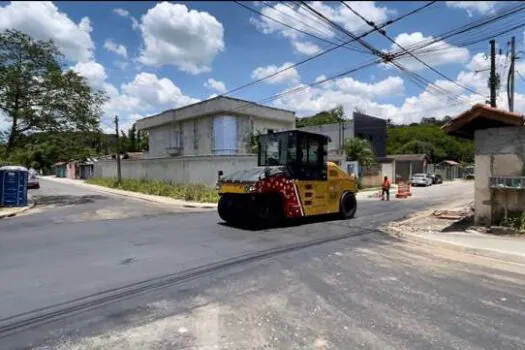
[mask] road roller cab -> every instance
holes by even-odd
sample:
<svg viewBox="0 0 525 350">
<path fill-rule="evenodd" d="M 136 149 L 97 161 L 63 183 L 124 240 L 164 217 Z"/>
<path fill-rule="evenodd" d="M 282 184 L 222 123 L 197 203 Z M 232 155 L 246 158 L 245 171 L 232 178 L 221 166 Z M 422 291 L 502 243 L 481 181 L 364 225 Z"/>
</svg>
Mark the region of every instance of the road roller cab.
<svg viewBox="0 0 525 350">
<path fill-rule="evenodd" d="M 219 172 L 218 187 L 220 198 L 218 208 L 219 215 L 224 221 L 234 224 L 249 224 L 271 226 L 284 219 L 326 214 L 340 213 L 343 218 L 352 218 L 355 214 L 357 206 L 355 196 L 357 185 L 355 178 L 331 162 L 327 162 L 327 145 L 330 139 L 323 135 L 292 130 L 258 136 L 258 166 L 224 175 Z"/>
</svg>

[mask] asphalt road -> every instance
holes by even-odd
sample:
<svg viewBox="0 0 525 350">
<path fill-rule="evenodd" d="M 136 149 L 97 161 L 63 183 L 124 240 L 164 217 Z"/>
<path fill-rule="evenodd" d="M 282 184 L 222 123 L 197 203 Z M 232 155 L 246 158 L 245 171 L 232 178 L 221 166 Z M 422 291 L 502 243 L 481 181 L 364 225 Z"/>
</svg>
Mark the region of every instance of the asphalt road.
<svg viewBox="0 0 525 350">
<path fill-rule="evenodd" d="M 457 262 L 445 253 L 421 250 L 385 237 L 376 230 L 381 225 L 427 207 L 472 197 L 473 185 L 451 184 L 415 190 L 414 199 L 385 202 L 373 200 L 361 201 L 356 219 L 304 222 L 265 231 L 247 231 L 222 225 L 215 212 L 197 213 L 96 193 L 43 180 L 37 198 L 37 210 L 27 215 L 0 221 L 0 342 L 0 348 L 123 348 L 257 349 L 328 348 L 525 348 L 522 322 L 525 312 L 525 286 L 515 268 L 495 263 L 480 265 L 481 260 Z"/>
</svg>

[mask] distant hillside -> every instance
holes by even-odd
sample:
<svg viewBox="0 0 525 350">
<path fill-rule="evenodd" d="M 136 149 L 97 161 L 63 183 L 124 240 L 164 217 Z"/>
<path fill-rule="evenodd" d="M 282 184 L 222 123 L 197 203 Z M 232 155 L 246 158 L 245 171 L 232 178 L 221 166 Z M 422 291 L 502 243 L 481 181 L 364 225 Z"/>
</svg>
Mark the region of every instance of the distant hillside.
<svg viewBox="0 0 525 350">
<path fill-rule="evenodd" d="M 442 131 L 440 127 L 451 118 L 446 117 L 440 121 L 434 118 L 425 118 L 419 123 L 413 123 L 409 125 L 395 125 L 388 128 L 387 153 L 392 154 L 417 153 L 425 153 L 430 156 L 433 162 L 439 162 L 446 159 L 466 163 L 472 163 L 474 160 L 474 145 L 473 141 L 463 139 L 448 135 Z"/>
</svg>

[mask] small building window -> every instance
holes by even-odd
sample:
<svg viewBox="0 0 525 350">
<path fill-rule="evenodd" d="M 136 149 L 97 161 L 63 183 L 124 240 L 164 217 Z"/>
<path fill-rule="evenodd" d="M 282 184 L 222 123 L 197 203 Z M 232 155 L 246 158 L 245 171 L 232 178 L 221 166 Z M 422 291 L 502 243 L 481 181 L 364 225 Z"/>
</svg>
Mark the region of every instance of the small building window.
<svg viewBox="0 0 525 350">
<path fill-rule="evenodd" d="M 237 120 L 235 116 L 216 116 L 213 120 L 214 143 L 212 150 L 213 154 L 222 155 L 232 155 L 237 153 Z"/>
</svg>

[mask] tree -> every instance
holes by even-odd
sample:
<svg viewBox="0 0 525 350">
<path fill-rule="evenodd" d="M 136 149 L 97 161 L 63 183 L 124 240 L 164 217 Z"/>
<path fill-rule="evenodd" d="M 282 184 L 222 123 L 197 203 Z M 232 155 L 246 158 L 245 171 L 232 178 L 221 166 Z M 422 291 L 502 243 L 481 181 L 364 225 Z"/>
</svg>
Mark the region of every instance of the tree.
<svg viewBox="0 0 525 350">
<path fill-rule="evenodd" d="M 429 157 L 431 161 L 435 161 L 437 159 L 442 159 L 446 153 L 441 149 L 436 148 L 432 143 L 418 140 L 412 140 L 399 148 L 395 153 L 398 154 L 425 154 Z"/>
<path fill-rule="evenodd" d="M 136 131 L 136 127 L 135 122 L 129 130 L 128 129 L 129 148 L 127 151 L 132 152 L 137 152 L 137 146 Z"/>
<path fill-rule="evenodd" d="M 5 152 L 8 156 L 15 146 L 20 136 L 26 133 L 46 131 L 56 132 L 77 130 L 88 131 L 93 131 L 98 128 L 102 105 L 107 99 L 104 93 L 90 88 L 85 79 L 70 70 L 64 72 L 60 63 L 62 56 L 52 41 L 37 41 L 22 32 L 14 30 L 7 30 L 0 33 L 0 108 L 7 116 L 7 120 L 10 124 Z"/>
<path fill-rule="evenodd" d="M 251 132 L 247 134 L 244 140 L 246 145 L 247 150 L 251 153 L 258 153 L 258 136 L 263 134 L 263 132 L 259 130 L 254 131 L 256 132 Z"/>
<path fill-rule="evenodd" d="M 296 125 L 298 128 L 302 127 L 319 125 L 340 122 L 345 120 L 344 113 L 344 108 L 340 105 L 330 110 L 318 113 L 314 116 L 301 118 L 296 118 Z"/>
<path fill-rule="evenodd" d="M 348 160 L 353 161 L 358 161 L 361 167 L 367 167 L 376 164 L 376 159 L 371 143 L 367 139 L 357 138 L 347 139 L 344 145 L 344 149 Z"/>
<path fill-rule="evenodd" d="M 120 133 L 119 147 L 120 153 L 124 153 L 129 152 L 130 148 L 130 141 L 125 132 L 121 130 Z"/>
<path fill-rule="evenodd" d="M 137 133 L 137 142 L 138 150 L 141 152 L 150 150 L 149 149 L 149 137 L 147 133 L 147 132 L 140 130 Z"/>
<path fill-rule="evenodd" d="M 428 123 L 424 124 L 415 123 L 414 125 L 406 126 L 397 126 L 394 128 L 388 128 L 387 149 L 387 154 L 420 153 L 425 153 L 429 152 L 433 153 L 433 161 L 438 162 L 446 159 L 453 160 L 460 162 L 473 162 L 474 158 L 474 146 L 473 141 L 462 139 L 448 135 L 439 127 L 444 123 L 442 121 L 437 124 Z M 433 148 L 425 150 L 425 144 L 430 144 Z"/>
</svg>

